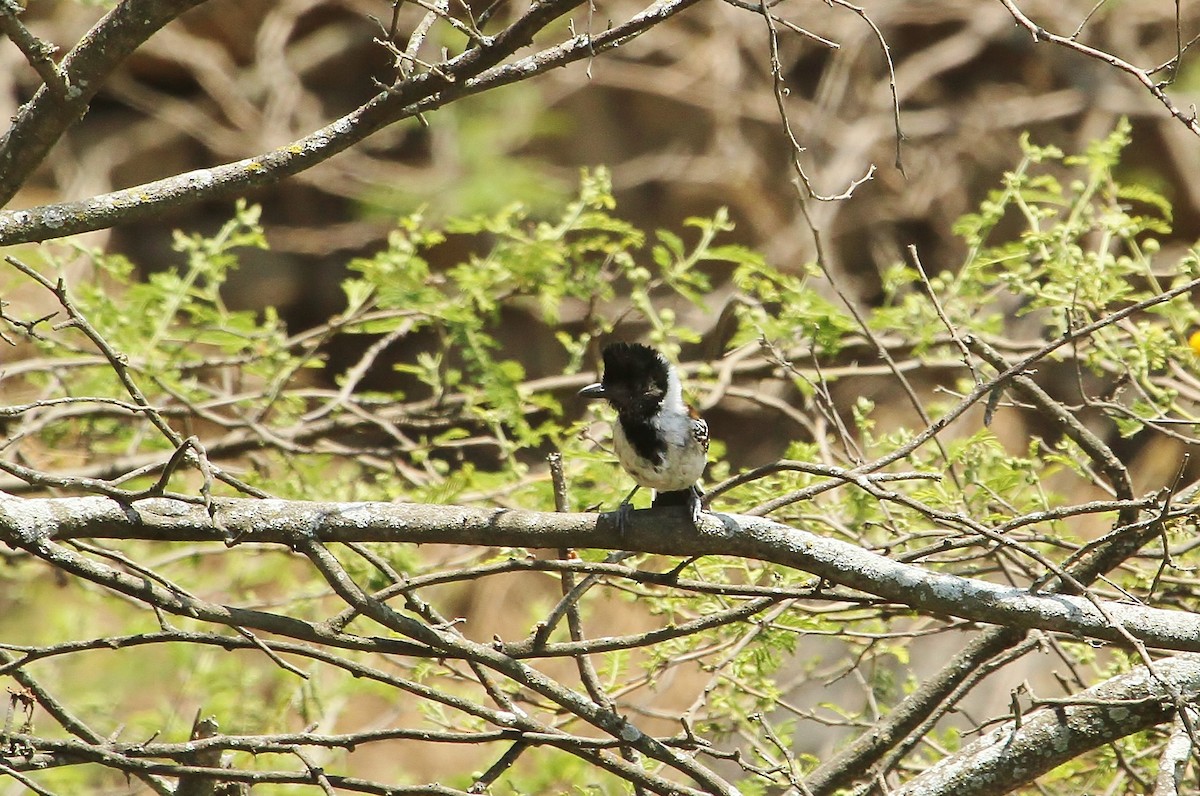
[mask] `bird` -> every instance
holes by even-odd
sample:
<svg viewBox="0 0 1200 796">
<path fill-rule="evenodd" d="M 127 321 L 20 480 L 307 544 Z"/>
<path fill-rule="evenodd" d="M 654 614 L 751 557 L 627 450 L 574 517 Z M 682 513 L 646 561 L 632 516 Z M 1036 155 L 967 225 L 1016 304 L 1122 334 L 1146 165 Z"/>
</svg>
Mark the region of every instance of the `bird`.
<svg viewBox="0 0 1200 796">
<path fill-rule="evenodd" d="M 706 466 L 709 446 L 709 428 L 707 422 L 683 399 L 682 384 L 677 370 L 657 349 L 640 343 L 614 342 L 604 346 L 602 380 L 581 389 L 578 394 L 588 400 L 603 399 L 616 410 L 617 420 L 613 432 L 613 445 L 619 463 L 639 486 L 655 490 L 652 506 L 685 505 L 694 526 L 700 518 L 702 491 L 697 483 Z M 627 497 L 621 511 L 628 511 Z"/>
</svg>

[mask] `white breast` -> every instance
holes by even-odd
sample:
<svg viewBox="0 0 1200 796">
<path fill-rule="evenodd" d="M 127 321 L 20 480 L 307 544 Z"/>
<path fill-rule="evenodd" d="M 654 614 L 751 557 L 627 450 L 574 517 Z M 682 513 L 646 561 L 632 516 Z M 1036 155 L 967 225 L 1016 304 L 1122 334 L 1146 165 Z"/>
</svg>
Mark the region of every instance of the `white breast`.
<svg viewBox="0 0 1200 796">
<path fill-rule="evenodd" d="M 660 437 L 665 440 L 667 447 L 662 463 L 657 466 L 637 454 L 625 435 L 618 421 L 614 427 L 614 448 L 620 463 L 634 478 L 639 485 L 661 491 L 673 491 L 685 489 L 695 484 L 702 474 L 707 462 L 707 454 L 693 434 L 691 417 L 681 412 L 658 414 L 652 422 Z"/>
</svg>

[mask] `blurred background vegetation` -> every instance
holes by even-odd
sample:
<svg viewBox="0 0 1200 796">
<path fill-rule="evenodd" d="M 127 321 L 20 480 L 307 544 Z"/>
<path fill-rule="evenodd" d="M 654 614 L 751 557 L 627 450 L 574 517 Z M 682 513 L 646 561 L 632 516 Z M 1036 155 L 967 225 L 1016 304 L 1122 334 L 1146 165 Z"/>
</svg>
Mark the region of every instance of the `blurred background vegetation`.
<svg viewBox="0 0 1200 796">
<path fill-rule="evenodd" d="M 798 274 L 816 258 L 815 241 L 800 206 L 772 89 L 767 28 L 761 16 L 724 3 L 706 3 L 605 56 L 450 105 L 426 119 L 395 125 L 342 155 L 256 195 L 269 246 L 231 276 L 223 295 L 233 308 L 275 307 L 293 331 L 322 322 L 343 307 L 340 285 L 350 259 L 381 251 L 397 216 L 420 208 L 433 220 L 521 204 L 535 213 L 549 213 L 575 192 L 580 167 L 608 166 L 620 216 L 643 230 L 678 229 L 682 220 L 726 207 L 735 226 L 728 239 L 760 251 L 775 268 Z M 1122 115 L 1132 121 L 1132 143 L 1123 156 L 1120 178 L 1154 188 L 1173 204 L 1173 234 L 1162 244 L 1179 249 L 1200 236 L 1200 189 L 1192 178 L 1200 162 L 1194 136 L 1129 76 L 1102 63 L 1032 39 L 999 3 L 879 1 L 862 6 L 888 42 L 901 114 L 903 172 L 896 168 L 896 136 L 888 68 L 873 28 L 849 9 L 816 2 L 777 6 L 780 17 L 838 45 L 836 49 L 780 27 L 780 59 L 789 90 L 786 107 L 816 191 L 837 195 L 875 166 L 874 178 L 857 189 L 851 201 L 810 202 L 809 212 L 823 239 L 825 262 L 845 293 L 864 307 L 880 303 L 883 275 L 914 244 L 929 275 L 958 268 L 966 249 L 949 231 L 1020 158 L 1019 133 L 1073 153 L 1110 131 Z M 264 152 L 310 132 L 359 104 L 392 78 L 392 57 L 372 40 L 392 16 L 385 0 L 210 0 L 149 40 L 116 74 L 9 209 L 88 196 Z M 1084 25 L 1080 40 L 1140 65 L 1166 63 L 1176 51 L 1175 5 L 1032 1 L 1021 9 L 1048 29 L 1066 34 Z M 142 269 L 163 269 L 181 260 L 171 249 L 172 229 L 211 234 L 231 217 L 229 204 L 216 202 L 83 237 L 86 242 L 127 256 Z M 720 312 L 733 294 L 727 267 L 705 267 L 714 284 L 702 307 L 678 304 L 679 322 L 701 338 L 683 354 L 711 354 L 721 349 Z M 97 3 L 32 3 L 22 18 L 34 33 L 67 49 L 96 18 Z M 11 116 L 40 83 L 15 47 L 0 48 L 0 118 Z M 514 318 L 501 337 L 549 374 L 564 365 L 549 329 Z M 576 27 L 598 29 L 637 10 L 637 4 L 609 0 L 569 20 Z M 739 464 L 777 457 L 780 444 L 746 439 L 728 453 Z M 1182 107 L 1200 79 L 1200 64 L 1185 55 L 1171 91 Z M 428 257 L 435 268 L 459 261 L 469 243 L 454 235 Z M 1180 7 L 1182 31 L 1195 27 L 1200 10 Z M 347 351 L 330 362 L 334 374 L 359 352 Z M 396 347 L 400 358 L 410 359 L 417 337 Z M 424 12 L 405 6 L 400 30 Z M 567 306 L 561 324 L 579 319 Z"/>
<path fill-rule="evenodd" d="M 799 270 L 814 258 L 814 242 L 798 208 L 772 88 L 765 23 L 760 16 L 724 3 L 705 3 L 655 31 L 599 58 L 451 105 L 420 122 L 396 125 L 343 155 L 250 198 L 261 205 L 271 251 L 237 275 L 227 297 L 241 306 L 277 306 L 294 325 L 322 321 L 335 309 L 347 259 L 380 250 L 397 215 L 423 206 L 435 218 L 498 209 L 516 201 L 545 212 L 574 193 L 579 167 L 609 166 L 621 215 L 643 229 L 676 228 L 681 220 L 728 206 L 736 240 L 761 252 L 778 268 Z M 862 6 L 890 45 L 901 111 L 903 174 L 894 167 L 896 141 L 888 70 L 874 32 L 856 13 L 819 2 L 783 4 L 774 9 L 784 18 L 839 45 L 836 49 L 781 29 L 781 59 L 789 90 L 787 107 L 816 190 L 836 195 L 875 163 L 875 176 L 848 201 L 814 204 L 813 219 L 824 234 L 827 261 L 859 301 L 878 300 L 881 274 L 915 243 L 930 274 L 957 266 L 964 250 L 948 231 L 1019 158 L 1018 135 L 1073 151 L 1110 132 L 1119 116 L 1131 118 L 1134 137 L 1122 167 L 1172 200 L 1176 238 L 1190 243 L 1200 232 L 1195 138 L 1127 74 L 1030 38 L 999 3 L 875 1 Z M 362 102 L 392 77 L 392 58 L 372 40 L 392 12 L 384 0 L 283 0 L 268 3 L 210 0 L 149 40 L 102 90 L 93 107 L 9 208 L 87 196 L 259 153 L 308 133 Z M 1086 22 L 1081 41 L 1141 65 L 1167 62 L 1175 53 L 1175 5 L 1031 1 L 1021 9 L 1048 29 L 1067 34 Z M 217 204 L 94 235 L 90 239 L 139 263 L 169 263 L 172 228 L 211 233 L 231 216 L 228 204 Z M 31 3 L 23 18 L 34 33 L 66 49 L 98 16 L 94 2 Z M 0 48 L 0 115 L 9 118 L 40 82 L 15 47 Z M 597 29 L 638 9 L 636 4 L 607 0 L 571 22 Z M 1185 57 L 1172 91 L 1184 108 L 1200 77 L 1198 61 Z M 726 293 L 716 286 L 710 317 L 695 312 L 688 325 L 708 334 Z M 1182 3 L 1182 30 L 1192 30 L 1200 12 Z M 444 259 L 457 256 L 450 241 Z"/>
</svg>

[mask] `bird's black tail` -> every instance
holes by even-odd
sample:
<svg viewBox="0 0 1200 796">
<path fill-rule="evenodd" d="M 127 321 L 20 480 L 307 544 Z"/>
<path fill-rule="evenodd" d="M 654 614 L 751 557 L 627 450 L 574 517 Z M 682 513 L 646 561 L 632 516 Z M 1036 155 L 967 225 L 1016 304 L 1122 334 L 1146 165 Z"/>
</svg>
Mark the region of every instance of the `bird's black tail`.
<svg viewBox="0 0 1200 796">
<path fill-rule="evenodd" d="M 687 489 L 656 492 L 652 504 L 653 508 L 668 506 L 683 506 L 688 513 L 693 525 L 697 525 L 702 512 L 702 506 L 701 499 L 704 493 L 697 483 Z"/>
<path fill-rule="evenodd" d="M 691 507 L 703 494 L 697 485 L 684 490 L 662 491 L 656 491 L 652 503 L 652 507 L 656 508 L 668 506 L 682 506 Z"/>
</svg>

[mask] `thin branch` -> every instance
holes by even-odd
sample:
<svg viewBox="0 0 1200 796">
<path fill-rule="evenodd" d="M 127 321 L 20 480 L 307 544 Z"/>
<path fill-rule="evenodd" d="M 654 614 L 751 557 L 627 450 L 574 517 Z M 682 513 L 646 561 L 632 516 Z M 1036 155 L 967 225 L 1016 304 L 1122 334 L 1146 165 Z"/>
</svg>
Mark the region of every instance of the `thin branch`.
<svg viewBox="0 0 1200 796">
<path fill-rule="evenodd" d="M 1166 95 L 1162 85 L 1154 82 L 1148 71 L 1140 68 L 1112 54 L 1075 41 L 1072 37 L 1066 37 L 1049 32 L 1034 22 L 1019 9 L 1014 0 L 1000 0 L 1019 25 L 1025 28 L 1032 35 L 1034 42 L 1047 42 L 1061 46 L 1090 58 L 1101 61 L 1132 76 L 1140 83 L 1166 108 L 1170 115 L 1179 121 L 1193 133 L 1200 136 L 1200 123 L 1194 113 L 1185 113 Z"/>
<path fill-rule="evenodd" d="M 13 669 L 8 673 L 20 686 L 29 692 L 45 712 L 67 732 L 89 743 L 95 744 L 103 742 L 103 737 L 81 719 L 75 715 L 24 669 L 18 667 Z M 171 796 L 173 790 L 159 777 L 149 772 L 137 776 L 159 796 Z M 0 649 L 0 664 L 8 664 L 12 662 L 12 657 Z"/>
<path fill-rule="evenodd" d="M 805 150 L 794 133 L 786 105 L 786 99 L 791 92 L 786 86 L 779 54 L 779 45 L 776 24 L 776 17 L 768 11 L 765 0 L 761 0 L 757 9 L 767 23 L 770 65 L 773 81 L 773 92 L 782 129 L 790 145 L 790 157 L 792 168 L 796 173 L 808 196 L 818 201 L 838 201 L 849 199 L 857 188 L 873 178 L 875 167 L 872 163 L 863 176 L 852 181 L 846 189 L 835 195 L 824 195 L 816 191 L 803 165 L 801 157 Z"/>
<path fill-rule="evenodd" d="M 858 15 L 869 27 L 877 42 L 884 57 L 888 72 L 892 103 L 895 149 L 894 167 L 904 176 L 904 169 L 902 157 L 903 143 L 906 138 L 901 128 L 900 105 L 894 65 L 892 60 L 890 46 L 879 27 L 863 8 L 854 5 L 844 0 L 829 0 L 830 4 L 845 8 Z"/>
<path fill-rule="evenodd" d="M 52 281 L 14 256 L 6 256 L 5 261 L 52 293 L 67 312 L 70 325 L 80 330 L 104 356 L 121 384 L 149 420 L 176 449 L 176 453 L 169 460 L 159 484 L 163 487 L 179 457 L 190 448 L 206 480 L 206 485 L 202 491 L 202 499 L 207 502 L 210 490 L 208 485 L 213 475 L 241 492 L 258 497 L 267 497 L 266 493 L 207 463 L 207 458 L 198 440 L 187 442 L 149 401 L 133 377 L 125 355 L 113 348 L 104 337 L 77 308 L 70 296 L 64 280 Z"/>
<path fill-rule="evenodd" d="M 293 535 L 291 544 L 305 554 L 338 595 L 349 604 L 379 623 L 432 648 L 454 653 L 488 667 L 556 703 L 601 730 L 627 742 L 636 749 L 694 779 L 708 793 L 733 796 L 731 786 L 705 767 L 671 749 L 631 725 L 626 719 L 546 677 L 535 670 L 487 646 L 476 643 L 456 634 L 424 625 L 374 600 L 356 584 L 350 575 L 313 535 L 305 534 L 299 537 Z M 646 774 L 642 768 L 615 758 L 601 756 L 603 766 L 631 781 L 639 781 L 652 791 L 663 792 L 665 783 Z M 533 722 L 526 715 L 514 716 L 514 726 Z"/>
<path fill-rule="evenodd" d="M 1191 292 L 1200 286 L 1200 277 L 1175 286 L 1169 290 L 1128 306 L 1083 326 L 1073 329 L 1059 337 L 1046 343 L 1000 373 L 990 381 L 978 385 L 955 405 L 907 442 L 884 456 L 847 471 L 847 476 L 854 477 L 878 471 L 895 462 L 903 459 L 934 438 L 981 400 L 1060 348 L 1133 315 Z M 832 483 L 825 483 L 778 497 L 759 506 L 754 513 L 764 515 L 788 505 L 808 499 L 836 485 Z M 963 339 L 970 346 L 970 335 Z"/>
</svg>

